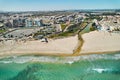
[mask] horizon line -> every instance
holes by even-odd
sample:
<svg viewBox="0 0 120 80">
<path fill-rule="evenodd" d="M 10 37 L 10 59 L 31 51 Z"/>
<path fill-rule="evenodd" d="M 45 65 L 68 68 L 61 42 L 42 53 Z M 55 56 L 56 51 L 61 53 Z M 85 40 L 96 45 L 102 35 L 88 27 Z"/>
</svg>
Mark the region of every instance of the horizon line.
<svg viewBox="0 0 120 80">
<path fill-rule="evenodd" d="M 27 10 L 19 11 L 15 10 L 15 11 L 10 10 L 12 11 L 7 10 L 3 11 L 5 10 L 0 10 L 0 12 L 39 12 L 39 11 L 43 12 L 56 11 L 68 11 L 72 10 L 70 11 L 74 10 L 72 11 L 77 10 L 119 10 L 120 8 L 111 8 L 113 9 L 109 8 L 101 9 L 103 8 L 99 9 L 66 9 L 54 10 Z"/>
</svg>

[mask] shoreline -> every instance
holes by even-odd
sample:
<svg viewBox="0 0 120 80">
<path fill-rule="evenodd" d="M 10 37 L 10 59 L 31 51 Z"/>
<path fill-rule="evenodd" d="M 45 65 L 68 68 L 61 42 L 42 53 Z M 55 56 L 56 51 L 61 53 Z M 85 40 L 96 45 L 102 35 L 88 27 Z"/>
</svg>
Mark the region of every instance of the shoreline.
<svg viewBox="0 0 120 80">
<path fill-rule="evenodd" d="M 104 54 L 112 54 L 119 53 L 120 51 L 120 50 L 118 51 L 112 51 L 98 52 L 92 52 L 81 54 L 68 54 L 64 53 L 58 54 L 60 53 L 56 54 L 58 53 L 22 53 L 22 55 L 20 54 L 13 54 L 11 55 L 12 54 L 8 55 L 2 55 L 1 54 L 0 59 L 3 58 L 7 57 L 20 56 L 44 56 L 57 57 L 71 57 L 82 56 L 91 55 Z"/>
</svg>

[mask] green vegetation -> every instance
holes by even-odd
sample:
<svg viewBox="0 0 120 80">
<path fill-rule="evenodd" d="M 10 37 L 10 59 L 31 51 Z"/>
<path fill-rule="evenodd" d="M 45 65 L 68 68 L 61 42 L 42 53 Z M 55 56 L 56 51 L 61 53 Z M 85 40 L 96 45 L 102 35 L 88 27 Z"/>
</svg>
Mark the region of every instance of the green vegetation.
<svg viewBox="0 0 120 80">
<path fill-rule="evenodd" d="M 90 31 L 93 31 L 97 29 L 93 26 L 91 26 L 90 29 Z"/>
<path fill-rule="evenodd" d="M 63 24 L 61 24 L 62 31 L 64 31 L 64 29 L 69 25 Z"/>
<path fill-rule="evenodd" d="M 68 27 L 66 32 L 54 33 L 49 35 L 48 37 L 51 38 L 60 38 L 64 37 L 73 36 L 79 33 L 79 31 L 81 35 L 82 34 L 95 30 L 95 27 L 92 27 L 95 25 L 91 23 L 89 23 L 89 26 L 88 23 L 89 22 L 84 22 L 80 23 L 71 25 Z M 47 32 L 45 33 L 41 31 L 38 32 L 33 35 L 35 36 L 39 35 L 43 35 L 46 34 L 47 36 Z M 63 29 L 67 26 L 65 24 L 62 24 L 62 29 Z M 85 26 L 87 26 L 88 24 L 88 27 Z M 84 30 L 83 31 L 83 29 L 84 29 Z"/>
<path fill-rule="evenodd" d="M 90 32 L 96 30 L 96 26 L 95 23 L 88 23 L 90 24 L 86 25 L 87 27 L 84 27 L 86 28 L 79 33 L 82 34 Z M 83 25 L 85 26 L 85 24 Z"/>
<path fill-rule="evenodd" d="M 79 31 L 83 29 L 83 28 L 87 26 L 88 23 L 84 22 L 78 24 L 76 24 L 69 26 L 66 32 L 62 32 L 57 34 L 53 34 L 48 37 L 51 38 L 59 38 L 64 37 L 73 36 L 77 34 L 78 34 Z"/>
<path fill-rule="evenodd" d="M 44 33 L 40 32 L 38 32 L 34 34 L 33 37 L 37 36 L 38 35 L 42 35 Z"/>
<path fill-rule="evenodd" d="M 90 28 L 88 27 L 87 27 L 79 33 L 81 34 L 79 35 L 83 35 L 82 34 L 90 32 Z"/>
<path fill-rule="evenodd" d="M 102 14 L 104 15 L 108 15 L 112 16 L 116 15 L 116 12 L 106 12 Z"/>
<path fill-rule="evenodd" d="M 97 24 L 93 23 L 92 24 L 90 27 L 90 31 L 92 31 L 96 30 L 96 25 Z"/>
<path fill-rule="evenodd" d="M 80 24 L 80 27 L 84 28 L 88 23 L 84 22 Z"/>
<path fill-rule="evenodd" d="M 75 33 L 68 31 L 67 32 L 63 32 L 58 34 L 53 34 L 48 37 L 50 38 L 59 38 L 64 37 L 73 36 L 77 33 Z"/>
<path fill-rule="evenodd" d="M 79 34 L 81 34 L 92 31 L 93 30 L 89 28 L 91 27 L 86 27 L 88 24 L 88 22 L 81 22 L 83 23 L 73 24 L 68 27 L 66 32 L 55 33 L 49 34 L 49 36 L 46 31 L 45 33 L 42 31 L 40 31 L 34 34 L 34 37 L 38 35 L 48 35 L 48 36 L 50 38 L 59 38 L 64 37 L 73 36 L 79 33 L 80 31 L 81 33 Z M 63 24 L 61 24 L 62 26 L 62 30 L 64 30 L 65 29 L 67 25 Z M 92 24 L 93 23 L 89 24 L 92 25 Z M 84 29 L 84 30 L 83 31 L 83 29 Z"/>
<path fill-rule="evenodd" d="M 84 22 L 88 23 L 86 22 L 92 22 L 92 19 L 90 18 L 85 18 L 84 21 Z"/>
<path fill-rule="evenodd" d="M 116 28 L 112 31 L 120 31 L 120 28 Z"/>
<path fill-rule="evenodd" d="M 0 29 L 0 33 L 3 33 L 7 31 L 4 29 Z"/>
<path fill-rule="evenodd" d="M 96 19 L 99 21 L 103 20 L 102 19 L 102 17 L 93 15 L 90 15 L 89 17 L 84 20 L 90 22 L 93 20 Z"/>
</svg>

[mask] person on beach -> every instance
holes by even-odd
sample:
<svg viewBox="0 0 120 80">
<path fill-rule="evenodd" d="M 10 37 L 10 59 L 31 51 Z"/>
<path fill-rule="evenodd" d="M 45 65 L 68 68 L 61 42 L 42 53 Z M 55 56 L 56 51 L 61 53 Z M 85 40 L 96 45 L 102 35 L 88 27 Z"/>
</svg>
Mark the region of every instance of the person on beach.
<svg viewBox="0 0 120 80">
<path fill-rule="evenodd" d="M 48 39 L 46 38 L 45 37 L 45 42 L 48 43 Z"/>
</svg>

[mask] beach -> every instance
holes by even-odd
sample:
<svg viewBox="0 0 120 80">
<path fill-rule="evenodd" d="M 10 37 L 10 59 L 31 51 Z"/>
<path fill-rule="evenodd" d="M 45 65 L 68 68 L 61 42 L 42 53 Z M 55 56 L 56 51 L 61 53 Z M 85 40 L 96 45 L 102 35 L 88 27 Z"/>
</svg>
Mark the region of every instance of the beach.
<svg viewBox="0 0 120 80">
<path fill-rule="evenodd" d="M 80 54 L 92 53 L 96 53 L 109 52 L 120 51 L 120 41 L 119 43 L 120 39 L 120 33 L 111 33 L 103 31 L 92 31 L 94 32 L 87 33 L 82 35 L 83 40 L 84 38 L 84 43 L 81 50 Z"/>
<path fill-rule="evenodd" d="M 78 37 L 77 35 L 75 36 L 70 37 L 59 39 L 54 39 L 56 40 L 50 39 L 49 38 L 48 43 L 44 42 L 39 41 L 41 40 L 26 41 L 25 43 L 21 42 L 16 43 L 13 41 L 9 42 L 11 41 L 6 42 L 5 44 L 1 46 L 0 53 L 0 55 L 11 55 L 13 54 L 18 55 L 31 54 L 35 54 L 33 53 L 38 54 L 42 54 L 44 55 L 49 54 L 47 55 L 52 54 L 50 55 L 54 54 L 58 54 L 56 55 L 63 54 L 73 54 L 73 50 L 77 47 L 78 41 Z"/>
<path fill-rule="evenodd" d="M 78 40 L 78 36 L 76 35 L 77 36 L 66 37 L 68 38 L 54 39 L 56 40 L 52 39 L 48 39 L 48 43 L 40 41 L 41 40 L 37 40 L 22 42 L 17 42 L 10 40 L 12 41 L 8 41 L 4 42 L 4 44 L 1 43 L 0 46 L 0 56 L 5 56 L 22 55 L 28 55 L 32 54 L 43 55 L 57 55 L 57 56 L 61 55 L 65 56 L 64 55 L 68 56 L 66 55 L 75 55 L 74 51 L 79 48 L 76 47 L 80 46 L 80 42 L 82 41 Z M 83 46 L 82 44 L 81 49 L 78 54 L 78 51 L 76 55 L 80 55 L 91 54 L 98 53 L 109 52 L 120 51 L 120 42 L 119 44 L 120 38 L 120 34 L 118 33 L 112 33 L 101 31 L 91 31 L 93 32 L 86 33 L 82 35 L 83 41 Z"/>
</svg>

